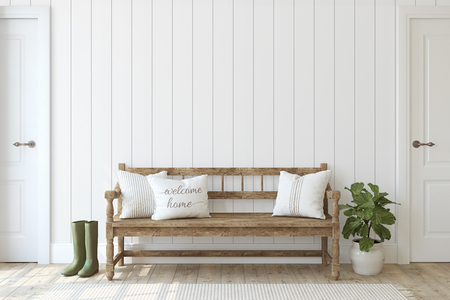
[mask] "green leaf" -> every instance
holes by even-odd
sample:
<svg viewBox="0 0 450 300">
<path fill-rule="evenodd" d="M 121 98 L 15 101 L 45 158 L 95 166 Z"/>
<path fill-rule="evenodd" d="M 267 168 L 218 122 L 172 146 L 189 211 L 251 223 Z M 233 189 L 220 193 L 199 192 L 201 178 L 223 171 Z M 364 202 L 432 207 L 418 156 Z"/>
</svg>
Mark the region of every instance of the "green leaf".
<svg viewBox="0 0 450 300">
<path fill-rule="evenodd" d="M 383 196 L 384 197 L 382 197 L 378 200 L 378 204 L 382 205 L 383 206 L 387 205 L 388 204 L 396 204 L 400 205 L 400 204 L 389 200 Z"/>
<path fill-rule="evenodd" d="M 344 215 L 349 217 L 355 214 L 355 210 L 354 209 L 350 209 L 346 211 L 345 210 Z"/>
<path fill-rule="evenodd" d="M 362 237 L 368 237 L 369 233 L 369 226 L 366 224 L 365 224 L 360 228 L 359 233 L 359 235 Z"/>
<path fill-rule="evenodd" d="M 360 182 L 357 182 L 352 184 L 350 189 L 346 187 L 344 188 L 351 192 L 353 197 L 360 194 L 364 187 L 364 183 Z"/>
<path fill-rule="evenodd" d="M 379 205 L 377 205 L 373 210 L 373 215 L 371 221 L 375 224 L 379 224 L 382 222 L 383 218 L 383 214 L 385 213 L 386 209 Z"/>
<path fill-rule="evenodd" d="M 380 205 L 378 205 L 374 208 L 373 213 L 372 222 L 375 224 L 380 224 L 393 225 L 395 222 L 395 216 L 391 213 L 389 209 L 387 209 Z"/>
<path fill-rule="evenodd" d="M 379 188 L 378 186 L 371 183 L 368 183 L 368 185 L 374 194 L 374 199 L 376 199 L 375 202 L 379 197 Z"/>
<path fill-rule="evenodd" d="M 380 224 L 372 224 L 372 227 L 376 235 L 377 234 L 380 238 L 381 242 L 384 242 L 385 239 L 389 240 L 391 238 L 391 234 L 388 228 Z"/>
<path fill-rule="evenodd" d="M 374 239 L 373 239 L 369 237 L 363 237 L 359 242 L 360 250 L 362 251 L 369 252 L 369 250 L 373 247 L 374 243 Z"/>
<path fill-rule="evenodd" d="M 362 225 L 363 224 L 361 220 L 355 217 L 349 217 L 346 222 L 342 231 L 343 237 L 347 239 L 348 239 L 350 235 L 353 235 L 354 237 L 356 229 Z"/>
<path fill-rule="evenodd" d="M 383 214 L 381 224 L 391 225 L 395 224 L 396 217 L 390 212 L 388 211 Z"/>
<path fill-rule="evenodd" d="M 353 206 L 346 204 L 344 205 L 339 205 L 339 209 L 341 210 L 345 209 L 354 208 Z"/>
<path fill-rule="evenodd" d="M 365 209 L 363 210 L 359 210 L 355 211 L 355 214 L 360 218 L 365 220 L 369 220 L 371 219 L 373 214 L 373 210 L 371 209 Z"/>
<path fill-rule="evenodd" d="M 358 208 L 367 208 L 371 209 L 374 208 L 375 205 L 373 201 L 373 196 L 369 193 L 363 193 L 359 195 L 358 195 L 354 198 L 354 202 L 360 207 Z"/>
</svg>

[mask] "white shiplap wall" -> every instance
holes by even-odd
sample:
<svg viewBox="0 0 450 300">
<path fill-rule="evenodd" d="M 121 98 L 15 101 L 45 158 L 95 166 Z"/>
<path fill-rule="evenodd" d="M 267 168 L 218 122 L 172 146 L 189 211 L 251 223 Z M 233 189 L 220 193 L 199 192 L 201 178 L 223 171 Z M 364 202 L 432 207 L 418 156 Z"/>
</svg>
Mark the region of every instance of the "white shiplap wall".
<svg viewBox="0 0 450 300">
<path fill-rule="evenodd" d="M 350 200 L 343 188 L 355 181 L 374 182 L 395 197 L 395 50 L 397 5 L 450 5 L 448 0 L 390 0 L 154 0 L 1 0 L 0 5 L 50 5 L 52 9 L 52 256 L 53 262 L 70 260 L 70 221 L 81 219 L 100 220 L 100 243 L 104 246 L 105 203 L 102 193 L 115 185 L 114 171 L 120 161 L 132 166 L 256 166 L 316 166 L 325 161 L 333 172 L 331 185 L 343 192 L 343 203 Z M 319 246 L 313 238 L 156 238 L 144 240 L 160 248 L 294 248 L 312 249 Z M 272 211 L 273 200 L 227 200 L 210 202 L 212 211 Z M 392 226 L 393 238 L 388 243 L 388 260 L 396 262 L 396 229 Z M 240 188 L 231 178 L 226 184 L 227 189 Z M 276 189 L 277 182 L 275 178 L 264 185 Z M 348 241 L 344 240 L 342 250 L 345 261 Z M 247 188 L 252 189 L 251 179 L 246 179 Z"/>
</svg>

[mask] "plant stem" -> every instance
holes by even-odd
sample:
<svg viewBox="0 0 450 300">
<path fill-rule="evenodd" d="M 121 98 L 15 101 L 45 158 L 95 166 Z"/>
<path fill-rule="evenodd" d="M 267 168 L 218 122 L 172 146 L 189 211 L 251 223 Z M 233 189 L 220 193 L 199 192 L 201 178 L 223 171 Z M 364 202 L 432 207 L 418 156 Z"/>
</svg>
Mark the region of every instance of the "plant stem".
<svg viewBox="0 0 450 300">
<path fill-rule="evenodd" d="M 367 235 L 368 239 L 370 237 L 370 233 L 372 222 L 370 222 L 368 233 L 368 237 Z"/>
</svg>

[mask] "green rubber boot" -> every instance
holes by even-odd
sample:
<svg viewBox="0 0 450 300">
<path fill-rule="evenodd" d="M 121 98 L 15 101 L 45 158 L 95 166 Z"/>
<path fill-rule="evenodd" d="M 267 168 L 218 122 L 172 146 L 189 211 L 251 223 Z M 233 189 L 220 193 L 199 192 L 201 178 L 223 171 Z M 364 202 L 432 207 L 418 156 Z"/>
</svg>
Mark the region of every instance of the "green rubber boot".
<svg viewBox="0 0 450 300">
<path fill-rule="evenodd" d="M 85 236 L 85 226 L 86 220 L 82 220 L 80 221 L 76 221 L 71 224 L 72 230 L 73 242 L 74 254 L 74 258 L 71 264 L 62 271 L 61 274 L 67 276 L 72 276 L 77 274 L 83 267 L 85 263 L 86 259 Z"/>
<path fill-rule="evenodd" d="M 77 273 L 81 277 L 89 277 L 99 272 L 99 264 L 97 256 L 98 238 L 98 221 L 91 221 L 85 223 L 85 235 L 86 255 L 86 259 L 83 268 Z"/>
</svg>

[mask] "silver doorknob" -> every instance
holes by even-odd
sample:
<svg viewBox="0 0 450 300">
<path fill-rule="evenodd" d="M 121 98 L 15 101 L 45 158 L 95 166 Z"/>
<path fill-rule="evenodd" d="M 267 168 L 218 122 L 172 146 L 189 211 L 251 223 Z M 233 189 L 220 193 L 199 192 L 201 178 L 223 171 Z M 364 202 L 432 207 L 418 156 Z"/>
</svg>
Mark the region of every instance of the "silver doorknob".
<svg viewBox="0 0 450 300">
<path fill-rule="evenodd" d="M 412 143 L 412 144 L 414 148 L 419 148 L 421 146 L 427 146 L 431 147 L 435 145 L 433 142 L 425 143 L 421 143 L 420 141 L 416 140 Z"/>
<path fill-rule="evenodd" d="M 34 148 L 36 145 L 35 141 L 32 140 L 27 143 L 23 143 L 15 142 L 13 145 L 17 147 L 22 146 L 27 146 L 31 148 Z"/>
</svg>

